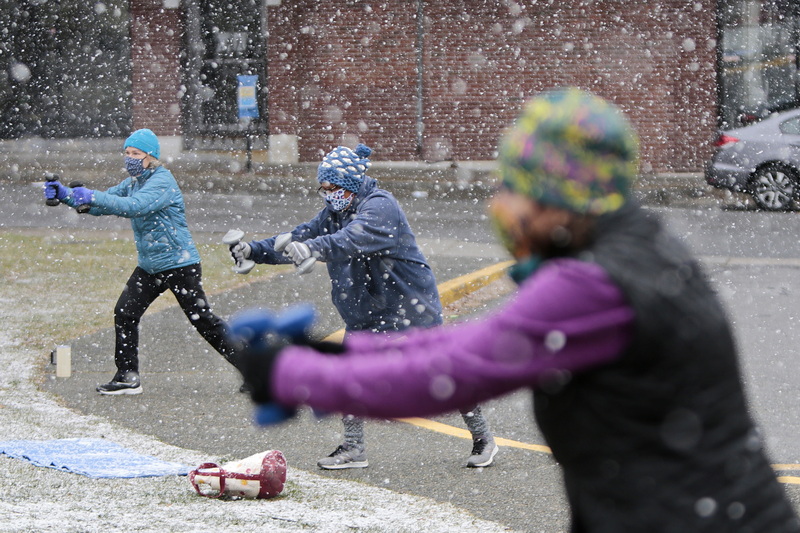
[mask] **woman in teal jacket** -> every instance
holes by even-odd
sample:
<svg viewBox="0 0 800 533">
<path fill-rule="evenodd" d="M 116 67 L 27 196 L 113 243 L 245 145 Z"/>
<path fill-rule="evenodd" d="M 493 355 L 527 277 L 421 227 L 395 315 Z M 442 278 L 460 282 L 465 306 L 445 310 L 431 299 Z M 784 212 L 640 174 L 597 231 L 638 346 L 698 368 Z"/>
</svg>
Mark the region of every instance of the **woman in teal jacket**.
<svg viewBox="0 0 800 533">
<path fill-rule="evenodd" d="M 186 222 L 183 195 L 172 173 L 159 163 L 160 147 L 157 136 L 149 129 L 139 129 L 124 142 L 125 162 L 130 177 L 104 192 L 81 187 L 69 188 L 57 182 L 48 182 L 45 188 L 46 198 L 56 198 L 71 207 L 95 216 L 112 215 L 130 218 L 138 254 L 138 262 L 115 306 L 115 362 L 118 370 L 110 382 L 97 387 L 97 391 L 105 395 L 140 394 L 142 390 L 139 374 L 138 345 L 138 328 L 141 317 L 153 301 L 168 289 L 172 292 L 189 320 L 206 341 L 230 362 L 234 362 L 235 348 L 226 340 L 226 324 L 212 312 L 203 289 L 200 257 Z"/>
</svg>

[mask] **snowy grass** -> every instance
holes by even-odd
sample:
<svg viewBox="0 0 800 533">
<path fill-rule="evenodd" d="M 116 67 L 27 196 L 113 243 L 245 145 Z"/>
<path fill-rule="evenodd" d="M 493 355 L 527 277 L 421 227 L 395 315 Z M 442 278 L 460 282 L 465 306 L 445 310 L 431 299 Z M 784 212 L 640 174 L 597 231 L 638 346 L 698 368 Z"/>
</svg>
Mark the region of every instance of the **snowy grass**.
<svg viewBox="0 0 800 533">
<path fill-rule="evenodd" d="M 4 287 L 0 292 L 0 305 L 7 309 L 0 312 L 7 330 L 25 331 L 20 340 L 22 345 L 31 347 L 52 346 L 95 331 L 113 326 L 112 308 L 128 277 L 136 265 L 136 251 L 132 236 L 117 233 L 89 231 L 49 232 L 46 236 L 0 229 L 0 278 Z M 232 260 L 224 247 L 217 244 L 197 244 L 202 259 L 204 287 L 209 294 L 229 290 L 247 283 L 268 279 L 279 272 L 288 270 L 289 266 L 265 266 L 245 277 L 231 275 Z M 156 300 L 147 313 L 155 313 L 175 303 L 174 297 L 168 293 Z M 14 308 L 24 305 L 27 312 L 22 314 L 7 313 L 9 307 Z M 33 319 L 41 327 L 29 327 Z"/>
<path fill-rule="evenodd" d="M 185 476 L 127 479 L 94 479 L 29 464 L 0 455 L 0 478 L 4 482 L 0 499 L 0 532 L 103 532 L 111 530 L 136 532 L 265 531 L 457 532 L 470 530 L 488 532 L 508 531 L 498 524 L 479 520 L 454 506 L 352 482 L 334 480 L 290 468 L 286 488 L 278 499 L 250 501 L 220 501 L 197 496 Z M 37 387 L 50 347 L 112 325 L 111 308 L 136 261 L 133 241 L 122 233 L 88 231 L 50 232 L 45 236 L 32 231 L 0 230 L 0 401 L 0 426 L 3 440 L 76 438 L 107 438 L 139 453 L 190 465 L 223 460 L 197 451 L 179 448 L 133 432 L 104 419 L 80 414 L 65 408 Z M 230 257 L 220 245 L 200 245 L 206 290 L 211 294 L 270 276 L 288 267 L 276 267 L 244 279 L 230 276 Z M 149 312 L 155 312 L 175 302 L 171 298 L 160 298 Z"/>
</svg>

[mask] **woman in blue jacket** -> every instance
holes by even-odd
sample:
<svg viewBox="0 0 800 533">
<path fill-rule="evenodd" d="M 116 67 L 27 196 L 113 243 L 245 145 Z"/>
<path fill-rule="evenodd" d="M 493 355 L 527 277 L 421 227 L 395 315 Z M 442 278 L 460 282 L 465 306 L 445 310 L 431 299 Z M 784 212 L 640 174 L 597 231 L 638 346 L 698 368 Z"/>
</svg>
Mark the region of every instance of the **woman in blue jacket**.
<svg viewBox="0 0 800 533">
<path fill-rule="evenodd" d="M 141 317 L 153 301 L 167 289 L 172 292 L 189 320 L 206 341 L 230 362 L 234 361 L 235 349 L 226 338 L 226 324 L 212 312 L 203 289 L 200 257 L 186 222 L 184 202 L 181 191 L 172 173 L 159 163 L 160 145 L 155 133 L 148 129 L 141 129 L 132 133 L 124 143 L 125 164 L 130 177 L 104 192 L 81 187 L 71 188 L 56 182 L 47 182 L 44 195 L 81 210 L 89 206 L 88 213 L 95 216 L 114 215 L 130 219 L 138 255 L 138 262 L 115 306 L 115 363 L 118 369 L 111 381 L 96 388 L 103 395 L 123 395 L 140 394 L 142 390 L 139 374 L 138 345 L 138 330 Z"/>
<path fill-rule="evenodd" d="M 318 169 L 319 192 L 327 204 L 311 221 L 299 225 L 290 232 L 292 242 L 275 250 L 277 237 L 235 245 L 231 250 L 236 261 L 247 259 L 266 264 L 294 263 L 300 266 L 311 257 L 326 264 L 331 281 L 331 298 L 346 326 L 346 335 L 356 331 L 391 332 L 414 327 L 428 328 L 442 324 L 442 310 L 435 278 L 417 243 L 406 217 L 396 199 L 388 192 L 379 188 L 375 179 L 366 176 L 372 149 L 360 143 L 354 150 L 340 145 L 325 156 Z M 325 469 L 359 468 L 368 466 L 364 442 L 363 419 L 353 412 L 343 417 L 345 442 L 329 456 L 319 460 L 318 467 Z M 479 407 L 473 404 L 460 410 L 473 438 L 473 450 L 466 466 L 481 467 L 490 465 L 498 449 Z"/>
</svg>

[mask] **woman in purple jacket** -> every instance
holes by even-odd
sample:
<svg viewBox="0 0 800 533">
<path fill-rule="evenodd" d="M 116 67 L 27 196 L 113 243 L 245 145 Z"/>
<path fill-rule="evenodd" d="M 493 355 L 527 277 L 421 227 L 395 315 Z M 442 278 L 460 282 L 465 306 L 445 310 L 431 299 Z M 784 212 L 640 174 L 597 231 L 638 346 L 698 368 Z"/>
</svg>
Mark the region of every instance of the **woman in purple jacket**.
<svg viewBox="0 0 800 533">
<path fill-rule="evenodd" d="M 502 186 L 489 206 L 502 240 L 518 261 L 510 274 L 520 285 L 515 299 L 484 320 L 386 338 L 367 334 L 352 335 L 342 346 L 280 346 L 274 343 L 248 353 L 243 371 L 257 403 L 273 402 L 290 409 L 301 404 L 325 411 L 348 411 L 376 417 L 435 415 L 523 388 L 533 390 L 536 419 L 563 472 L 574 532 L 784 532 L 800 530 L 799 522 L 771 468 L 746 404 L 732 332 L 724 311 L 700 267 L 681 242 L 654 217 L 629 200 L 637 169 L 638 148 L 635 133 L 622 113 L 598 97 L 573 89 L 546 93 L 532 100 L 502 142 L 499 157 Z"/>
</svg>

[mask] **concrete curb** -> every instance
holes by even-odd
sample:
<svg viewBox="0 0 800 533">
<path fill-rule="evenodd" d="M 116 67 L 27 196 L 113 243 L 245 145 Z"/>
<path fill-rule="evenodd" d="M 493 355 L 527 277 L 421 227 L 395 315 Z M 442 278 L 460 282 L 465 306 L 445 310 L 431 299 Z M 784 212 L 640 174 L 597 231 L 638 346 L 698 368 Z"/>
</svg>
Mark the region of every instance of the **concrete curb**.
<svg viewBox="0 0 800 533">
<path fill-rule="evenodd" d="M 81 180 L 91 188 L 103 190 L 121 181 L 125 176 L 117 140 L 69 140 L 61 142 L 50 140 L 30 139 L 0 142 L 0 183 L 34 183 L 43 181 L 44 171 L 59 173 L 64 181 Z M 260 154 L 255 154 L 248 172 L 245 152 L 194 151 L 182 153 L 175 157 L 165 158 L 164 165 L 173 172 L 185 192 L 269 194 L 288 190 L 309 192 L 314 186 L 318 162 L 270 163 Z M 473 197 L 483 200 L 491 195 L 497 183 L 495 161 L 388 161 L 374 160 L 368 174 L 399 197 L 424 194 L 445 197 Z M 643 173 L 633 188 L 635 196 L 644 205 L 683 207 L 719 201 L 716 190 L 706 184 L 702 172 Z"/>
</svg>

